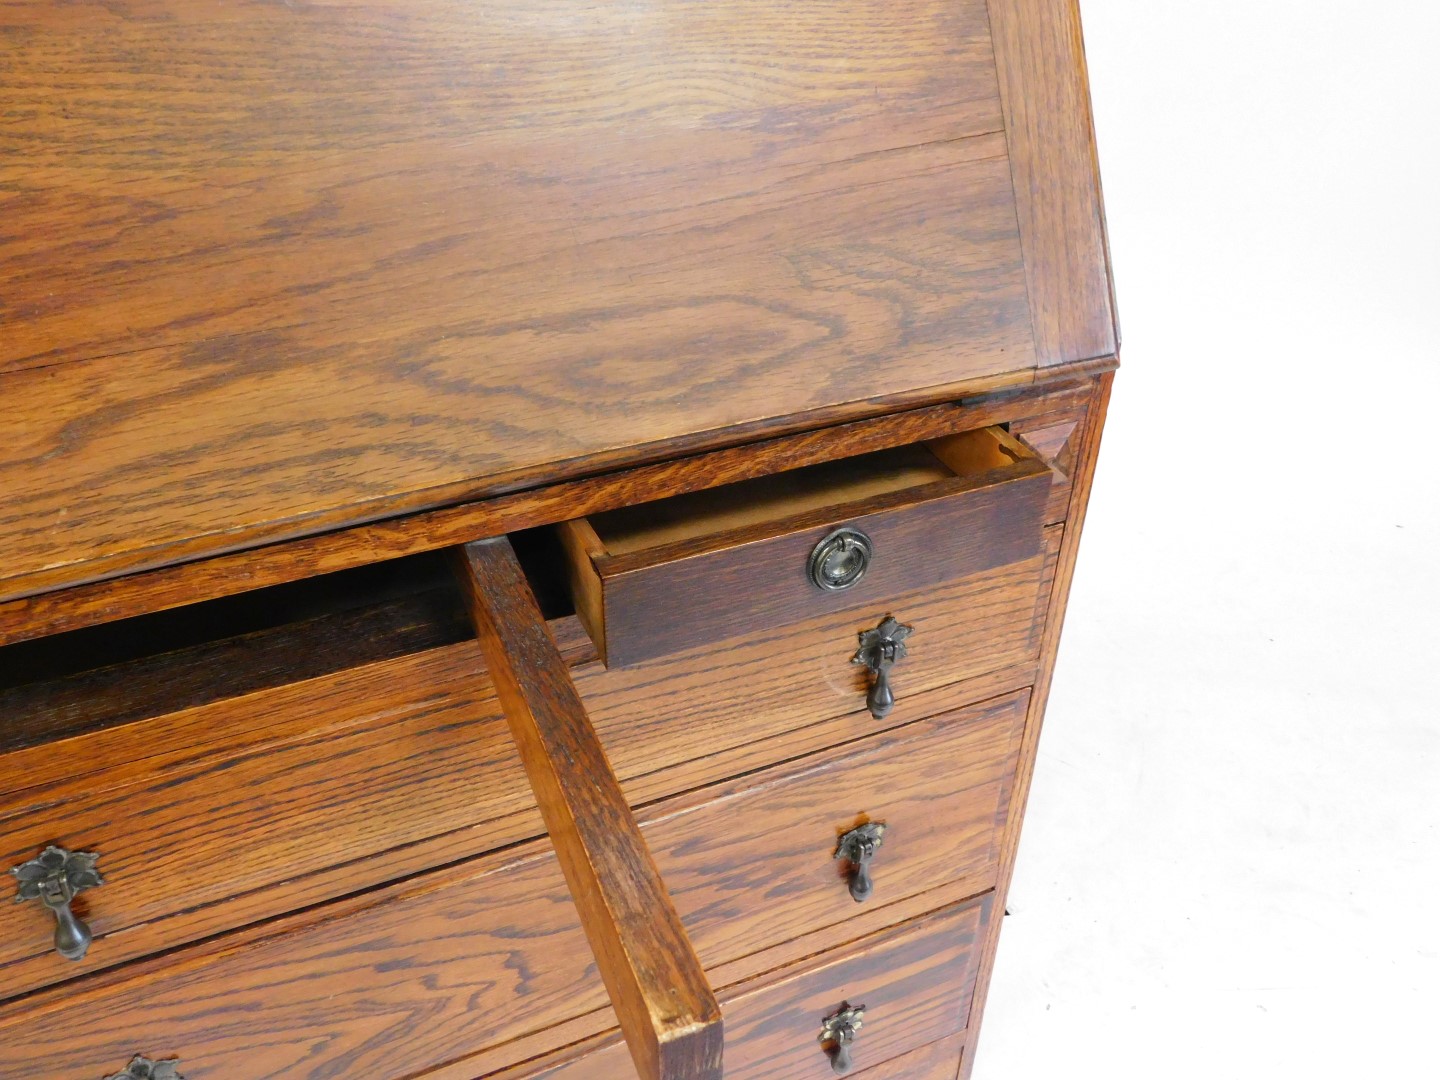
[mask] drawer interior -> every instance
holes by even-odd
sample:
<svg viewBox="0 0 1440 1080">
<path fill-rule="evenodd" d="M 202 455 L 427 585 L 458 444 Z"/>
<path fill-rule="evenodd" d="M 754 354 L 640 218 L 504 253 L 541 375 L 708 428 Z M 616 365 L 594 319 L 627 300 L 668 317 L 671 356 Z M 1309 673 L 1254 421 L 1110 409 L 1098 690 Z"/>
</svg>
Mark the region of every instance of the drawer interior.
<svg viewBox="0 0 1440 1080">
<path fill-rule="evenodd" d="M 994 427 L 971 431 L 924 443 L 882 450 L 611 511 L 584 519 L 595 540 L 593 550 L 606 556 L 627 555 L 781 521 L 806 512 L 845 505 L 963 477 L 978 475 L 1013 463 L 1029 453 L 1003 429 Z"/>
</svg>

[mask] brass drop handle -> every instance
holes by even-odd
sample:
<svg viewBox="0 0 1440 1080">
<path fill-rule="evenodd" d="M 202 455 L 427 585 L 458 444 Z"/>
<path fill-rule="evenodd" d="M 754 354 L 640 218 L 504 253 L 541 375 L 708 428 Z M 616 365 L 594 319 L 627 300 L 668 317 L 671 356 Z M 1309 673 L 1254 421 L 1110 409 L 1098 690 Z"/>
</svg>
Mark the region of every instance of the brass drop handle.
<svg viewBox="0 0 1440 1080">
<path fill-rule="evenodd" d="M 54 936 L 55 949 L 66 959 L 77 961 L 84 957 L 93 940 L 93 935 L 88 925 L 74 914 L 71 905 L 76 895 L 85 890 L 105 884 L 95 866 L 98 854 L 72 851 L 52 844 L 36 857 L 9 871 L 18 881 L 17 902 L 38 900 L 54 914 L 57 924 Z"/>
<path fill-rule="evenodd" d="M 852 899 L 858 903 L 864 903 L 873 893 L 874 885 L 870 872 L 870 862 L 883 841 L 887 826 L 880 822 L 868 822 L 840 836 L 834 858 L 850 864 L 849 879 L 849 891 Z"/>
<path fill-rule="evenodd" d="M 178 1071 L 179 1063 L 177 1059 L 153 1060 L 138 1054 L 124 1070 L 107 1078 L 107 1080 L 185 1080 Z"/>
<path fill-rule="evenodd" d="M 822 1020 L 822 1028 L 819 1038 L 825 1052 L 830 1059 L 833 1071 L 842 1075 L 850 1071 L 853 1066 L 851 1054 L 851 1045 L 855 1041 L 862 1026 L 866 1006 L 862 1005 L 852 1006 L 846 1001 L 837 1012 Z"/>
<path fill-rule="evenodd" d="M 895 697 L 890 680 L 890 670 L 896 663 L 905 658 L 907 651 L 905 641 L 913 632 L 913 627 L 900 624 L 893 616 L 887 616 L 876 628 L 860 632 L 858 650 L 852 658 L 852 663 L 863 665 L 870 671 L 872 678 L 866 701 L 867 707 L 874 718 L 880 720 L 888 716 L 895 704 Z"/>
</svg>

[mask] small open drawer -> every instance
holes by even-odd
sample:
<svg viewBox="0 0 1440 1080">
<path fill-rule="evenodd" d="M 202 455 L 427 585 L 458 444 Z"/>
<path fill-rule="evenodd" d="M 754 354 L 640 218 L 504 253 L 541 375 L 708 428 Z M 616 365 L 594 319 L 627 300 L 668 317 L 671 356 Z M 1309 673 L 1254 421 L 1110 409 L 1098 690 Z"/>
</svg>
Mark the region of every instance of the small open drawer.
<svg viewBox="0 0 1440 1080">
<path fill-rule="evenodd" d="M 883 604 L 888 598 L 1036 556 L 1040 549 L 1052 470 L 1028 447 L 997 426 L 831 462 L 565 522 L 559 526 L 577 613 L 609 666 L 629 666 L 668 653 L 790 623 L 857 604 Z"/>
</svg>

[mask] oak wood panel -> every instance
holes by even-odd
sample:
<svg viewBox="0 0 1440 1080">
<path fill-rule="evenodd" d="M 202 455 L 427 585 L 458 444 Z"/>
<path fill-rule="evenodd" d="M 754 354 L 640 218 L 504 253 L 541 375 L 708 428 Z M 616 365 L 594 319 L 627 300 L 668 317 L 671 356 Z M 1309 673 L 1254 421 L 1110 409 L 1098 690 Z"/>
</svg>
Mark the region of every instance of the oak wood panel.
<svg viewBox="0 0 1440 1080">
<path fill-rule="evenodd" d="M 458 644 L 114 726 L 0 756 L 0 792 L 8 792 L 4 847 L 15 862 L 57 839 L 86 850 L 101 849 L 110 884 L 81 898 L 97 930 L 97 944 L 81 964 L 60 961 L 49 951 L 45 912 L 4 905 L 6 986 L 12 994 L 314 901 L 535 835 L 540 827 L 492 697 L 477 688 L 472 674 L 480 660 L 476 647 Z M 620 672 L 586 664 L 575 675 L 631 802 L 644 802 L 829 745 L 835 745 L 951 707 L 932 691 L 957 683 L 960 703 L 1029 682 L 1057 536 L 1047 531 L 1048 556 L 893 601 L 916 631 L 911 655 L 894 673 L 900 700 L 884 725 L 864 711 L 865 675 L 850 661 L 857 633 L 886 613 L 863 608 L 799 625 L 781 638 L 745 637 Z M 27 713 L 11 712 L 6 720 L 20 729 L 46 714 L 70 687 L 62 680 L 57 697 L 32 687 Z M 593 654 L 573 618 L 554 624 L 573 662 Z M 206 876 L 182 872 L 195 857 L 215 869 Z M 1001 673 L 987 688 L 963 689 L 988 671 Z M 203 833 L 178 840 L 190 820 L 207 822 Z M 161 890 L 147 884 L 169 866 L 172 884 Z M 278 799 L 272 783 L 283 774 L 291 790 Z M 488 781 L 477 794 L 468 780 L 482 770 Z"/>
<path fill-rule="evenodd" d="M 965 1043 L 965 1033 L 960 1033 L 885 1062 L 846 1074 L 866 1080 L 955 1080 Z M 533 1064 L 526 1064 L 497 1074 L 487 1074 L 491 1080 L 598 1080 L 593 1074 L 583 1070 L 594 1067 L 594 1063 L 579 1059 L 554 1065 L 536 1073 Z M 615 1053 L 610 1039 L 596 1039 L 589 1044 L 591 1053 L 607 1050 L 612 1059 Z M 804 1074 L 812 1080 L 820 1080 L 821 1074 L 816 1070 Z M 632 1080 L 617 1068 L 614 1080 Z M 440 1080 L 436 1073 L 428 1074 L 424 1080 Z M 466 1074 L 464 1080 L 476 1080 L 473 1076 Z"/>
<path fill-rule="evenodd" d="M 49 843 L 100 853 L 106 884 L 77 900 L 98 938 L 83 962 L 68 962 L 52 953 L 50 916 L 36 904 L 0 904 L 0 966 L 36 956 L 43 961 L 45 981 L 68 978 L 114 963 L 108 935 L 123 949 L 125 929 L 226 899 L 481 823 L 499 810 L 525 811 L 527 792 L 504 733 L 503 713 L 487 683 L 466 694 L 457 679 L 426 685 L 445 671 L 434 656 L 413 663 L 381 664 L 246 697 L 0 758 L 0 866 L 16 866 Z M 253 897 L 254 914 L 279 914 L 284 890 L 267 904 Z M 22 978 L 5 978 L 5 994 L 28 989 Z M 107 746 L 137 759 L 108 763 Z M 487 796 L 477 804 L 474 787 L 483 777 Z M 369 870 L 381 881 L 393 874 L 381 865 Z M 531 808 L 529 832 L 539 831 Z"/>
<path fill-rule="evenodd" d="M 81 964 L 62 961 L 48 947 L 48 923 L 42 911 L 32 911 L 30 929 L 45 952 L 5 965 L 2 973 L 7 994 L 19 994 L 50 983 L 129 962 L 133 969 L 138 958 L 317 903 L 345 904 L 335 898 L 537 837 L 544 830 L 504 721 L 492 713 L 486 721 L 461 721 L 474 743 L 455 764 L 463 768 L 487 754 L 505 759 L 486 771 L 487 783 L 468 797 L 469 815 L 466 825 L 397 847 L 373 844 L 378 850 L 301 876 L 286 876 L 263 888 L 162 917 L 102 937 Z M 879 725 L 865 713 L 851 713 L 652 772 L 625 779 L 626 798 L 635 806 L 659 805 L 658 814 L 671 796 L 771 764 L 838 748 L 873 736 L 894 720 Z M 376 666 L 370 674 L 383 707 L 385 687 L 399 684 L 438 688 L 463 711 L 480 658 L 474 643 Z M 929 692 L 914 708 L 915 716 L 943 713 L 1029 685 L 1033 669 L 1009 668 Z M 726 985 L 835 944 L 832 931 L 821 942 L 813 934 L 758 953 L 726 961 L 715 969 Z M 955 889 L 947 888 L 855 913 L 845 922 L 845 933 L 855 938 L 896 920 L 940 905 L 924 898 Z M 160 755 L 166 734 L 151 743 L 143 733 L 121 731 L 97 734 L 92 740 L 96 757 Z M 163 787 L 168 768 L 189 756 L 204 756 L 203 733 L 218 727 L 192 711 L 192 730 L 170 729 L 167 737 L 200 745 L 155 759 L 155 783 Z M 82 896 L 92 915 L 109 902 L 103 888 Z M 434 819 L 437 826 L 456 813 L 448 808 Z M 455 1076 L 468 1080 L 463 1067 Z"/>
<path fill-rule="evenodd" d="M 788 932 L 805 929 L 816 942 L 789 948 L 788 957 L 802 956 L 864 931 L 865 920 L 843 918 L 853 907 L 841 883 L 827 875 L 830 863 L 827 841 L 833 841 L 833 832 L 815 845 L 808 861 L 820 871 L 808 874 L 804 887 L 777 895 L 767 872 L 756 879 L 745 875 L 743 867 L 764 866 L 761 855 L 773 853 L 773 840 L 787 836 L 785 828 L 770 836 L 763 827 L 750 829 L 751 851 L 742 862 L 742 878 L 719 886 L 723 894 L 735 895 L 740 911 L 753 913 L 743 918 L 705 894 L 715 888 L 702 881 L 707 872 L 723 879 L 730 870 L 723 861 L 717 865 L 692 834 L 699 817 L 709 817 L 714 824 L 699 830 L 705 834 L 717 833 L 737 822 L 743 826 L 747 801 L 760 809 L 751 819 L 760 823 L 771 816 L 784 824 L 804 801 L 803 790 L 822 791 L 821 780 L 836 772 L 837 761 L 830 753 L 824 753 L 795 765 L 657 805 L 640 815 L 666 877 L 682 884 L 677 894 L 688 921 L 700 933 L 707 964 L 728 972 L 727 980 L 745 973 L 732 962 L 739 954 L 785 937 Z M 1007 778 L 1010 771 L 1003 766 L 1023 711 L 1023 694 L 1010 696 L 930 724 L 920 724 L 892 738 L 854 749 L 839 761 L 853 764 L 845 772 L 859 777 L 855 790 L 884 791 L 886 770 L 904 765 L 907 754 L 913 757 L 933 742 L 937 749 L 930 756 L 936 782 L 925 787 L 937 799 L 928 806 L 941 820 L 932 827 L 968 830 L 982 864 L 991 840 L 991 821 L 981 831 L 979 817 L 993 816 L 996 797 L 988 778 L 998 766 Z M 929 865 L 931 869 L 918 871 L 931 880 L 946 878 L 944 864 L 953 855 L 955 872 L 960 874 L 968 842 L 958 835 L 949 836 L 946 843 L 933 842 L 919 821 L 927 805 L 897 793 L 893 806 L 913 805 L 913 810 L 894 818 L 903 842 L 914 844 L 911 854 L 892 860 L 896 873 Z M 489 895 L 508 895 L 517 908 L 526 906 L 541 887 L 534 865 L 545 847 L 532 844 L 525 850 L 489 859 L 515 867 L 473 877 L 473 887 Z M 529 971 L 559 962 L 555 958 L 578 946 L 578 941 L 552 943 L 540 931 L 518 936 L 511 948 L 525 950 L 523 958 L 512 953 L 502 962 Z M 943 787 L 972 784 L 971 794 L 991 808 L 960 811 L 972 798 L 939 795 Z M 149 986 L 156 976 L 138 973 L 132 981 L 117 972 L 110 985 Z M 501 919 L 499 925 L 485 928 L 485 934 L 514 939 L 518 925 Z M 816 917 L 816 926 L 806 927 L 805 911 L 816 916 L 827 908 L 840 925 L 827 930 L 824 917 Z M 945 777 L 956 757 L 977 759 L 954 777 Z M 946 881 L 950 889 L 974 889 L 976 878 Z M 502 782 L 506 770 L 498 764 L 485 773 L 487 781 Z M 872 906 L 864 912 L 871 924 L 885 913 Z M 748 924 L 738 936 L 727 924 L 740 919 Z M 351 942 L 344 948 L 365 955 L 364 942 Z M 498 909 L 494 902 L 484 906 L 485 919 L 494 918 Z M 457 964 L 464 964 L 467 953 L 460 949 L 459 955 L 444 954 Z M 742 891 L 750 890 L 756 898 L 747 903 Z M 343 1019 L 345 1001 L 334 1006 Z M 23 1016 L 23 1005 L 12 1010 L 14 1017 Z M 389 993 L 394 988 L 388 983 L 376 993 Z M 808 850 L 813 844 L 808 837 L 799 846 Z M 901 825 L 906 818 L 916 822 L 912 828 Z M 457 915 L 435 916 L 446 923 Z M 83 987 L 73 992 L 86 1001 Z M 499 721 L 491 721 L 491 729 L 504 727 Z M 898 888 L 882 903 L 890 905 Z M 760 895 L 769 896 L 768 903 L 757 902 Z M 344 977 L 351 980 L 362 977 L 353 972 Z M 948 752 L 938 749 L 949 739 Z M 246 952 L 238 947 L 226 956 Z M 449 987 L 448 980 L 437 976 L 436 980 Z M 478 975 L 489 980 L 482 965 Z M 839 903 L 826 902 L 838 893 Z M 968 826 L 961 818 L 976 817 Z M 519 774 L 512 763 L 507 772 Z M 898 787 L 891 776 L 888 787 Z"/>
<path fill-rule="evenodd" d="M 872 936 L 956 904 L 972 901 L 976 898 L 952 886 L 946 886 L 871 912 L 857 906 L 855 917 L 840 927 L 792 941 L 748 958 L 708 970 L 723 999 L 729 990 L 745 983 L 759 985 L 780 969 L 815 962 L 815 958 L 842 953 Z M 507 1080 L 531 1076 L 538 1070 L 557 1068 L 613 1044 L 619 1037 L 618 1031 L 595 1026 L 603 1013 L 567 1020 L 552 1028 L 454 1062 L 425 1074 L 425 1080 L 474 1080 L 478 1076 Z"/>
<path fill-rule="evenodd" d="M 644 761 L 649 769 L 661 769 L 703 755 L 721 752 L 835 715 L 850 714 L 873 723 L 864 707 L 868 676 L 863 667 L 852 663 L 860 631 L 873 628 L 889 613 L 916 629 L 907 641 L 908 657 L 894 667 L 891 680 L 898 700 L 891 718 L 901 722 L 922 717 L 924 691 L 991 670 L 1030 663 L 1037 657 L 1036 612 L 1045 577 L 1045 559 L 1040 556 L 945 585 L 857 606 L 792 625 L 779 634 L 763 626 L 723 641 L 678 652 L 627 668 L 592 667 L 576 672 L 577 683 L 612 761 Z"/>
<path fill-rule="evenodd" d="M 661 197 L 677 197 L 689 176 L 703 177 L 716 196 L 754 188 L 770 167 L 800 175 L 846 158 L 1000 130 L 999 105 L 983 2 L 851 0 L 840 19 L 832 6 L 808 1 L 779 10 L 755 0 L 731 0 L 700 6 L 597 9 L 581 20 L 560 0 L 527 4 L 436 2 L 403 7 L 365 1 L 287 9 L 249 2 L 218 10 L 172 2 L 84 3 L 67 12 L 7 3 L 6 159 L 15 158 L 10 220 L 50 229 L 18 230 L 6 252 L 15 321 L 0 357 L 15 367 L 327 320 L 370 326 L 432 310 L 438 294 L 473 282 L 496 261 L 549 285 L 545 238 L 558 221 L 572 232 L 571 249 L 641 227 L 674 226 Z M 484 230 L 512 242 L 486 249 Z M 584 250 L 567 258 L 591 267 Z"/>
<path fill-rule="evenodd" d="M 833 858 L 839 835 L 866 821 L 883 821 L 888 829 L 871 865 L 875 890 L 864 906 L 867 912 L 950 883 L 974 895 L 993 887 L 1000 838 L 995 823 L 1004 816 L 1023 728 L 1028 694 L 1021 691 L 965 710 L 947 713 L 844 746 L 667 801 L 642 813 L 646 840 L 662 870 L 665 884 L 697 950 L 709 965 L 727 962 L 832 926 L 836 932 L 860 910 L 848 891 L 845 865 Z"/>
<path fill-rule="evenodd" d="M 1036 356 L 1041 366 L 1115 355 L 1119 346 L 1078 0 L 990 0 L 989 6 L 1023 248 Z"/>
<path fill-rule="evenodd" d="M 5 593 L 20 594 L 563 479 L 750 425 L 783 422 L 1034 369 L 1033 343 L 986 11 L 980 0 L 849 0 L 843 13 L 815 0 L 778 8 L 758 0 L 598 9 L 581 21 L 559 0 L 528 5 L 522 18 L 506 3 L 242 5 L 204 9 L 169 0 L 6 7 L 1 186 L 5 189 L 3 412 Z"/>
<path fill-rule="evenodd" d="M 1080 402 L 1088 385 L 1051 371 L 1051 381 L 1030 391 L 987 394 L 957 403 L 936 405 L 726 448 L 479 501 L 134 574 L 0 602 L 0 644 L 22 640 L 219 597 L 551 523 L 638 502 L 712 487 L 755 476 L 1007 421 L 1032 410 Z M 710 436 L 721 444 L 733 444 L 754 433 L 743 428 Z M 905 404 L 905 394 L 890 399 L 891 408 Z"/>
<path fill-rule="evenodd" d="M 192 1080 L 241 1077 L 289 1080 L 358 1075 L 398 1079 L 429 1072 L 450 1080 L 494 1073 L 523 1059 L 527 1045 L 542 1051 L 614 1030 L 615 1021 L 589 957 L 557 865 L 542 841 L 508 855 L 448 869 L 411 882 L 293 916 L 271 927 L 242 932 L 0 1007 L 0 1080 L 30 1080 L 36 1060 L 44 1060 L 47 1080 L 91 1080 L 99 1063 L 147 1047 L 152 1057 L 179 1053 Z M 468 1051 L 490 1042 L 498 1052 L 476 1056 Z M 849 951 L 831 936 L 830 947 Z"/>
<path fill-rule="evenodd" d="M 361 1076 L 399 1080 L 494 1043 L 552 1026 L 568 1017 L 604 1010 L 603 1028 L 616 1025 L 558 865 L 542 843 L 511 857 L 450 869 L 283 926 L 265 937 L 243 935 L 32 996 L 0 1008 L 0 1079 L 29 1080 L 40 1062 L 47 1080 L 90 1080 L 121 1069 L 135 1053 L 182 1057 L 187 1080 L 293 1080 Z"/>
<path fill-rule="evenodd" d="M 508 538 L 474 542 L 457 553 L 458 569 L 494 684 L 632 1057 L 642 1080 L 721 1080 L 723 1034 L 720 1009 L 592 725 L 559 650 L 550 635 Z"/>
<path fill-rule="evenodd" d="M 874 603 L 1031 557 L 1039 550 L 1044 501 L 1050 490 L 1050 471 L 1027 448 L 1016 448 L 1021 455 L 972 475 L 946 474 L 949 478 L 850 500 L 836 483 L 836 502 L 642 548 L 610 550 L 611 520 L 603 517 L 589 521 L 607 551 L 591 561 L 600 587 L 602 625 L 596 626 L 588 589 L 583 587 L 576 607 L 611 667 L 625 666 L 741 633 L 757 633 L 826 612 Z M 875 544 L 875 556 L 865 577 L 844 592 L 822 592 L 809 581 L 806 568 L 811 551 L 829 532 L 843 523 L 863 530 Z M 826 485 L 829 474 L 796 478 L 795 484 Z M 571 558 L 584 557 L 582 542 L 569 543 Z M 692 500 L 675 513 L 701 513 Z M 665 503 L 651 512 L 666 515 Z M 644 515 L 639 506 L 626 517 Z"/>
<path fill-rule="evenodd" d="M 959 1034 L 866 1070 L 858 1074 L 866 1080 L 955 1080 L 965 1043 L 965 1035 Z"/>
<path fill-rule="evenodd" d="M 1002 909 L 1013 876 L 1023 820 L 1064 621 L 1065 613 L 1098 457 L 1113 378 L 1109 373 L 1098 376 L 1093 386 L 1083 440 L 1077 449 L 1071 498 L 1045 625 L 1041 669 L 1031 701 L 1015 790 L 1004 829 L 1000 881 L 995 894 Z M 997 919 L 989 928 L 982 949 L 977 988 L 977 1011 L 971 1026 L 972 1034 L 962 1070 L 962 1080 L 968 1080 L 975 1063 L 975 1042 L 993 969 L 1003 920 Z"/>
<path fill-rule="evenodd" d="M 823 958 L 818 965 L 798 972 L 786 970 L 721 995 L 727 1023 L 727 1080 L 820 1080 L 834 1073 L 818 1038 L 821 1020 L 845 1003 L 866 1005 L 865 1023 L 853 1047 L 854 1075 L 881 1078 L 888 1073 L 871 1067 L 894 1061 L 916 1048 L 964 1031 L 975 982 L 975 950 L 989 911 L 988 901 L 971 901 L 879 935 L 834 958 Z M 635 1080 L 621 1047 L 613 1042 L 559 1067 L 531 1074 L 539 1080 Z M 959 1061 L 951 1057 L 951 1078 Z M 892 1069 L 888 1075 L 910 1076 Z"/>
</svg>

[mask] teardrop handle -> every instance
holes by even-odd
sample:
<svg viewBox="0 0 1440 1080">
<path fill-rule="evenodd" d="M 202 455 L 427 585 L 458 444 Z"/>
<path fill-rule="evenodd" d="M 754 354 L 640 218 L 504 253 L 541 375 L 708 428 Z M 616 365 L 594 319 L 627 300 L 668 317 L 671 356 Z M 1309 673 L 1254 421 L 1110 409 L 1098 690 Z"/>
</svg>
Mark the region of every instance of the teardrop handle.
<svg viewBox="0 0 1440 1080">
<path fill-rule="evenodd" d="M 819 1039 L 835 1073 L 842 1075 L 848 1073 L 853 1066 L 851 1044 L 855 1041 L 862 1026 L 866 1007 L 862 1005 L 852 1006 L 846 1001 L 838 1011 L 823 1020 Z"/>
<path fill-rule="evenodd" d="M 893 709 L 896 701 L 890 678 L 890 671 L 894 664 L 905 658 L 907 651 L 905 641 L 913 632 L 913 627 L 901 624 L 892 616 L 887 616 L 876 628 L 859 633 L 859 648 L 850 662 L 865 666 L 871 673 L 872 679 L 866 700 L 867 707 L 874 719 L 883 720 Z"/>
<path fill-rule="evenodd" d="M 78 961 L 85 956 L 93 940 L 93 934 L 89 926 L 74 914 L 71 904 L 79 892 L 105 884 L 103 878 L 95 867 L 99 855 L 87 852 L 73 852 L 52 844 L 35 858 L 14 868 L 9 872 L 18 880 L 16 902 L 38 900 L 50 911 L 57 922 L 53 940 L 57 952 L 67 960 Z"/>
<path fill-rule="evenodd" d="M 870 869 L 870 863 L 883 841 L 888 826 L 881 822 L 868 822 L 840 836 L 834 858 L 850 863 L 849 890 L 852 899 L 859 903 L 865 902 L 873 894 L 874 884 Z"/>
</svg>

